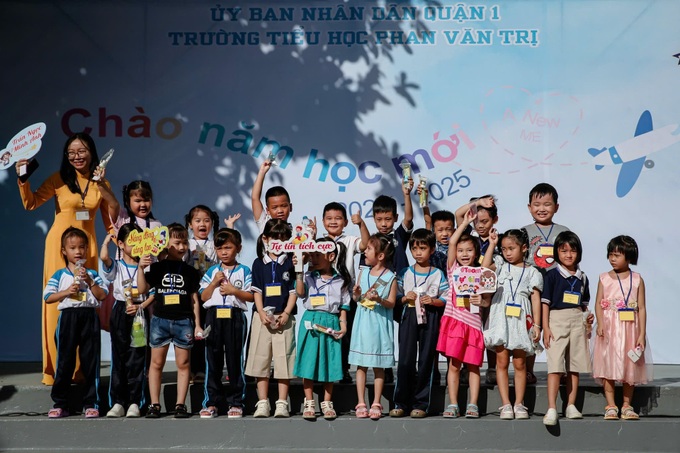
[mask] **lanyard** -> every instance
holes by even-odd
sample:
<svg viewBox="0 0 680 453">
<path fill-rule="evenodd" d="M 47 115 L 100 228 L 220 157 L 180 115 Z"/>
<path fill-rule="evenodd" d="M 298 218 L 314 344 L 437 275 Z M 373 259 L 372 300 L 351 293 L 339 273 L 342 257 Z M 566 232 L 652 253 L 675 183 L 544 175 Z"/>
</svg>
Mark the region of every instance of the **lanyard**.
<svg viewBox="0 0 680 453">
<path fill-rule="evenodd" d="M 419 284 L 418 284 L 416 275 L 415 266 L 412 267 L 413 271 L 414 281 L 414 286 L 416 289 L 426 283 L 428 279 L 432 272 L 432 266 L 429 266 L 427 275 L 426 276 L 424 280 Z"/>
<path fill-rule="evenodd" d="M 376 281 L 372 284 L 370 283 L 370 279 L 371 275 L 369 270 L 369 272 L 367 275 L 367 281 L 369 288 L 370 289 L 373 285 L 373 284 L 377 283 L 378 279 L 379 281 L 380 279 L 387 269 L 388 268 L 384 268 L 380 274 L 376 279 Z"/>
<path fill-rule="evenodd" d="M 518 281 L 517 286 L 513 292 L 512 281 L 512 279 L 508 280 L 509 282 L 511 295 L 513 304 L 515 303 L 515 299 L 517 292 L 518 291 L 526 268 L 526 264 L 523 264 L 523 267 L 522 272 Z M 510 263 L 508 263 L 508 271 L 510 274 L 511 267 Z"/>
<path fill-rule="evenodd" d="M 272 283 L 276 283 L 276 267 L 278 263 L 276 260 L 272 260 L 271 272 L 272 276 Z"/>
<path fill-rule="evenodd" d="M 321 290 L 328 286 L 335 280 L 336 276 L 337 275 L 333 275 L 329 281 L 318 287 L 317 286 L 317 281 L 324 281 L 319 273 L 315 272 L 316 276 L 315 274 L 313 280 L 313 285 L 315 290 L 315 294 L 321 294 Z"/>
<path fill-rule="evenodd" d="M 230 278 L 233 274 L 235 271 L 238 264 L 236 264 L 230 273 L 229 271 L 230 270 L 225 268 L 223 272 L 225 273 L 226 280 L 230 283 L 231 283 Z M 227 305 L 226 303 L 227 295 L 223 295 L 222 297 L 223 301 L 223 305 Z M 222 268 L 222 264 L 220 264 L 220 269 Z"/>
<path fill-rule="evenodd" d="M 549 238 L 551 234 L 555 224 L 553 223 L 550 228 L 547 235 L 545 235 L 544 236 L 543 231 L 540 226 L 536 223 L 535 224 L 535 225 L 539 231 L 542 237 L 545 239 L 546 243 L 550 243 L 550 242 Z"/>
<path fill-rule="evenodd" d="M 483 257 L 488 249 L 490 243 L 489 240 L 484 241 L 480 239 L 480 255 Z"/>
<path fill-rule="evenodd" d="M 630 297 L 632 290 L 632 271 L 630 271 L 630 285 L 629 290 L 627 295 L 625 294 L 621 280 L 618 274 L 616 274 L 624 300 L 626 307 L 628 307 L 628 301 Z"/>
<path fill-rule="evenodd" d="M 173 277 L 171 279 L 171 283 L 170 288 L 173 294 L 175 294 L 175 281 L 174 274 Z M 179 261 L 179 266 L 178 266 L 176 274 L 181 276 L 181 271 L 183 263 L 182 261 Z"/>
<path fill-rule="evenodd" d="M 136 287 L 135 282 L 136 282 L 135 277 L 138 270 L 138 266 L 134 268 L 136 269 L 134 271 L 131 275 L 129 269 L 126 263 L 123 260 L 124 267 L 129 278 L 131 282 L 131 287 Z"/>
<path fill-rule="evenodd" d="M 202 251 L 207 249 L 206 245 L 207 245 L 209 239 L 206 239 L 204 240 L 202 245 L 200 244 L 198 239 L 194 239 L 196 240 L 197 248 L 198 251 Z"/>
<path fill-rule="evenodd" d="M 80 185 L 76 178 L 76 183 L 81 192 L 80 194 L 81 198 L 82 208 L 85 208 L 85 199 L 87 195 L 89 189 L 90 179 L 88 179 L 84 192 L 80 187 Z"/>
<path fill-rule="evenodd" d="M 574 288 L 576 284 L 576 283 L 580 281 L 576 276 L 572 275 L 567 280 L 570 286 L 570 292 L 574 292 Z M 570 282 L 570 280 L 572 277 L 574 279 L 573 282 L 574 283 Z"/>
</svg>

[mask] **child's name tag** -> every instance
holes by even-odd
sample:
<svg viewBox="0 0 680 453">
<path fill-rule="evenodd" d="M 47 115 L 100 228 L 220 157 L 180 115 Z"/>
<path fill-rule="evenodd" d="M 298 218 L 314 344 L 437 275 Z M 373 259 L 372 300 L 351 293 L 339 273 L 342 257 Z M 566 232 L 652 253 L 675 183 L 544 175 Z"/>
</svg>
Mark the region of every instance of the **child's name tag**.
<svg viewBox="0 0 680 453">
<path fill-rule="evenodd" d="M 180 302 L 180 298 L 179 294 L 166 294 L 164 297 L 164 304 L 167 305 L 178 305 Z"/>
<path fill-rule="evenodd" d="M 554 248 L 553 244 L 540 244 L 539 249 L 541 256 L 545 257 L 549 257 L 553 256 Z"/>
<path fill-rule="evenodd" d="M 363 299 L 360 303 L 362 306 L 370 310 L 372 310 L 375 308 L 376 302 L 369 299 Z"/>
<path fill-rule="evenodd" d="M 513 317 L 520 317 L 521 313 L 521 305 L 517 304 L 507 304 L 506 307 L 506 316 Z"/>
<path fill-rule="evenodd" d="M 126 279 L 121 282 L 121 284 L 122 286 L 127 288 L 127 287 L 131 286 L 132 282 L 133 282 L 132 279 Z"/>
<path fill-rule="evenodd" d="M 618 310 L 619 316 L 619 320 L 621 321 L 630 322 L 635 320 L 635 310 L 633 309 L 620 309 Z"/>
<path fill-rule="evenodd" d="M 231 308 L 217 308 L 216 313 L 216 317 L 219 319 L 231 319 L 232 315 L 231 310 L 232 312 Z"/>
<path fill-rule="evenodd" d="M 273 297 L 280 296 L 282 293 L 282 288 L 280 283 L 271 283 L 273 284 L 268 284 L 266 285 L 265 294 L 266 297 Z"/>
<path fill-rule="evenodd" d="M 456 298 L 456 302 L 455 306 L 458 308 L 469 308 L 470 306 L 470 298 L 468 297 L 457 296 Z"/>
<path fill-rule="evenodd" d="M 90 219 L 90 214 L 88 210 L 77 210 L 76 213 L 76 220 L 79 221 L 89 221 Z"/>
<path fill-rule="evenodd" d="M 314 307 L 323 306 L 327 303 L 325 302 L 326 296 L 323 294 L 317 294 L 313 295 L 310 295 L 310 299 L 311 305 Z"/>
<path fill-rule="evenodd" d="M 84 291 L 79 291 L 71 298 L 73 299 L 80 302 L 85 302 L 87 299 L 87 293 Z"/>
<path fill-rule="evenodd" d="M 580 301 L 580 293 L 577 292 L 565 291 L 563 297 L 563 302 L 567 304 L 579 305 Z"/>
</svg>

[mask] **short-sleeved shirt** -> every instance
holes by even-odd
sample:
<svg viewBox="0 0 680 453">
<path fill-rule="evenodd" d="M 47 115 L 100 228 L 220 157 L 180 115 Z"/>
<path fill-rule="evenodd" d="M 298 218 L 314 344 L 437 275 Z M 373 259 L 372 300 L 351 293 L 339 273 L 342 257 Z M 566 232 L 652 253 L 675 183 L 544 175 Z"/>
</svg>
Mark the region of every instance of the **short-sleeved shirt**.
<svg viewBox="0 0 680 453">
<path fill-rule="evenodd" d="M 126 301 L 125 292 L 128 287 L 132 292 L 132 301 L 138 303 L 145 301 L 145 294 L 140 294 L 137 290 L 137 280 L 138 264 L 131 265 L 122 260 L 113 260 L 111 265 L 108 269 L 104 264 L 102 268 L 104 277 L 113 284 L 113 295 L 116 300 Z"/>
<path fill-rule="evenodd" d="M 355 264 L 354 258 L 356 254 L 360 254 L 361 237 L 347 235 L 343 234 L 333 239 L 337 243 L 341 243 L 345 246 L 346 250 L 345 261 L 345 265 L 350 274 L 352 281 L 352 285 L 356 281 Z"/>
<path fill-rule="evenodd" d="M 553 253 L 554 242 L 559 233 L 566 231 L 571 231 L 566 227 L 555 223 L 548 227 L 544 227 L 533 223 L 523 227 L 527 232 L 529 239 L 529 250 L 527 262 L 533 266 L 537 267 L 543 274 L 545 270 L 554 268 L 557 264 L 554 258 Z"/>
<path fill-rule="evenodd" d="M 550 310 L 556 310 L 574 308 L 579 307 L 583 309 L 587 307 L 590 300 L 589 282 L 586 275 L 580 269 L 573 275 L 558 263 L 557 267 L 548 271 L 544 278 L 544 285 L 541 297 L 542 303 L 548 304 Z M 576 301 L 575 296 L 577 295 L 579 303 L 569 303 L 569 301 Z"/>
<path fill-rule="evenodd" d="M 275 262 L 266 253 L 262 258 L 258 258 L 253 262 L 252 271 L 252 285 L 251 287 L 253 292 L 262 294 L 263 298 L 263 307 L 274 307 L 274 313 L 280 313 L 284 311 L 288 302 L 289 295 L 295 293 L 295 276 L 293 264 L 286 254 L 280 255 Z M 296 314 L 297 310 L 296 305 L 290 315 Z M 253 307 L 254 312 L 257 309 Z"/>
<path fill-rule="evenodd" d="M 62 310 L 69 308 L 94 308 L 100 306 L 100 301 L 92 294 L 91 290 L 85 282 L 81 282 L 79 296 L 72 298 L 68 297 L 59 302 L 57 309 Z M 67 289 L 74 283 L 74 275 L 68 268 L 64 268 L 57 271 L 48 281 L 43 293 L 43 300 L 47 300 L 50 295 Z M 99 275 L 94 270 L 88 269 L 86 271 L 96 285 L 103 289 L 106 294 L 108 294 L 108 289 Z"/>
<path fill-rule="evenodd" d="M 125 208 L 121 206 L 119 213 L 117 217 L 113 223 L 113 227 L 116 232 L 124 225 L 128 223 L 132 222 L 139 226 L 143 229 L 151 229 L 162 226 L 161 222 L 155 219 L 135 217 L 133 219 Z"/>
<path fill-rule="evenodd" d="M 439 269 L 435 267 L 431 267 L 430 271 L 425 273 L 419 272 L 415 270 L 415 266 L 411 266 L 402 270 L 398 276 L 398 293 L 401 297 L 411 291 L 417 292 L 420 290 L 422 294 L 438 299 L 442 300 L 442 302 L 446 302 L 446 294 L 449 289 L 448 281 L 445 274 Z M 434 310 L 441 307 L 426 307 L 426 309 L 430 308 Z"/>
<path fill-rule="evenodd" d="M 185 261 L 191 266 L 198 270 L 200 275 L 203 275 L 210 267 L 219 263 L 216 253 L 213 241 L 208 239 L 204 240 L 200 240 L 195 238 L 189 238 L 189 251 L 185 256 Z"/>
<path fill-rule="evenodd" d="M 305 297 L 301 299 L 306 310 L 323 311 L 336 314 L 342 310 L 350 310 L 350 295 L 348 289 L 343 289 L 344 282 L 340 275 L 336 273 L 329 279 L 322 278 L 316 270 L 311 272 L 306 272 L 304 280 L 305 286 Z"/>
<path fill-rule="evenodd" d="M 214 278 L 215 273 L 222 271 L 229 283 L 238 289 L 248 292 L 251 292 L 252 277 L 250 268 L 239 263 L 231 271 L 224 269 L 221 264 L 215 265 L 208 269 L 201 280 L 199 293 L 202 293 L 210 284 Z M 233 295 L 222 296 L 218 288 L 213 291 L 211 298 L 202 305 L 206 308 L 217 306 L 224 306 L 240 308 L 242 310 L 247 310 L 247 303 Z"/>
<path fill-rule="evenodd" d="M 188 318 L 192 320 L 194 315 L 191 295 L 199 291 L 200 277 L 198 271 L 183 261 L 166 260 L 151 264 L 148 272 L 145 272 L 145 277 L 149 285 L 155 289 L 156 298 L 153 315 L 162 318 L 176 320 Z"/>
</svg>

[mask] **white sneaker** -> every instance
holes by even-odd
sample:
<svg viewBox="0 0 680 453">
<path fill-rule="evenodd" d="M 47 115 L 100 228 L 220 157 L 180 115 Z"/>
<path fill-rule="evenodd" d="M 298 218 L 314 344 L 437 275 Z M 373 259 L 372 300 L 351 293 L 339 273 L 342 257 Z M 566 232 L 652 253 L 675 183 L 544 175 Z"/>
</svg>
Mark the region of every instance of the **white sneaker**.
<svg viewBox="0 0 680 453">
<path fill-rule="evenodd" d="M 140 409 L 138 405 L 133 403 L 129 407 L 127 411 L 126 416 L 128 418 L 139 418 L 140 416 Z"/>
<path fill-rule="evenodd" d="M 529 415 L 527 407 L 521 404 L 516 404 L 514 407 L 514 417 L 516 420 L 523 419 L 529 419 Z"/>
<path fill-rule="evenodd" d="M 579 410 L 575 407 L 576 406 L 572 404 L 567 406 L 565 413 L 566 418 L 571 419 L 582 419 L 583 417 L 582 413 L 578 411 Z"/>
<path fill-rule="evenodd" d="M 111 418 L 119 418 L 124 416 L 125 412 L 124 407 L 120 404 L 117 403 L 107 412 L 106 417 Z"/>
<path fill-rule="evenodd" d="M 290 416 L 289 410 L 288 407 L 288 402 L 285 400 L 277 400 L 276 403 L 276 407 L 274 417 L 277 418 L 289 418 Z"/>
<path fill-rule="evenodd" d="M 553 426 L 557 424 L 558 416 L 556 409 L 550 407 L 543 418 L 543 424 L 547 426 Z"/>
<path fill-rule="evenodd" d="M 253 415 L 254 418 L 266 418 L 270 416 L 270 412 L 271 408 L 270 407 L 269 400 L 265 399 L 263 400 L 259 400 L 256 404 L 256 409 Z"/>
<path fill-rule="evenodd" d="M 514 419 L 514 414 L 512 406 L 509 404 L 507 404 L 499 408 L 500 412 L 500 419 L 505 420 L 510 420 Z"/>
</svg>

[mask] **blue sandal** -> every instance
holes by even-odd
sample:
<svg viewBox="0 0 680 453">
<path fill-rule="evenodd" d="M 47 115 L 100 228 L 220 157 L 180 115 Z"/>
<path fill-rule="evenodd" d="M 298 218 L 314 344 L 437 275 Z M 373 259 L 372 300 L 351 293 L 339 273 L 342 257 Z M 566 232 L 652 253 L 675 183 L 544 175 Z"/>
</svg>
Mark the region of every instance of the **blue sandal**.
<svg viewBox="0 0 680 453">
<path fill-rule="evenodd" d="M 445 418 L 458 418 L 460 415 L 460 410 L 458 405 L 456 404 L 449 404 L 443 414 L 444 419 Z"/>
<path fill-rule="evenodd" d="M 465 418 L 479 418 L 480 415 L 478 406 L 474 404 L 468 404 L 466 410 Z"/>
</svg>

